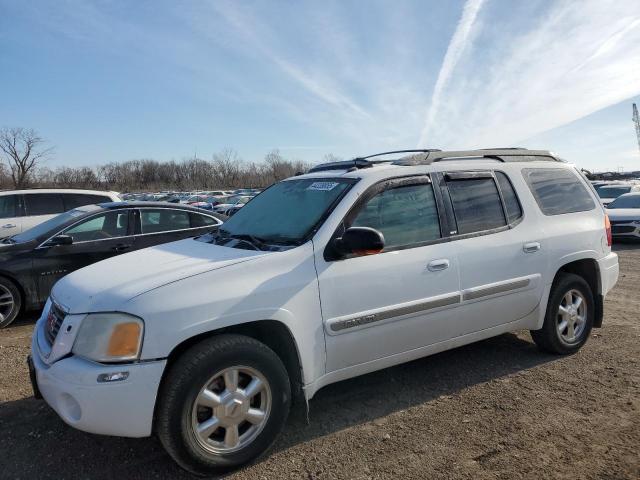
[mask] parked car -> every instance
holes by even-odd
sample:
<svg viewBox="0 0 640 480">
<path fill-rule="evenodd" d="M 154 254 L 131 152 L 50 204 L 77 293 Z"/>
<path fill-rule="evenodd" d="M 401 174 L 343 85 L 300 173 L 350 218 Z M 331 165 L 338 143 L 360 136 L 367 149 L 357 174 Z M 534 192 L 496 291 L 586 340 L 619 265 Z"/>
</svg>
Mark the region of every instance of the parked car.
<svg viewBox="0 0 640 480">
<path fill-rule="evenodd" d="M 84 205 L 108 202 L 121 201 L 116 192 L 108 192 L 88 190 L 64 189 L 33 189 L 31 190 L 12 190 L 0 192 L 0 238 L 2 238 L 21 233 L 61 213 Z"/>
<path fill-rule="evenodd" d="M 233 215 L 237 210 L 241 208 L 251 200 L 254 196 L 236 196 L 229 199 L 228 203 L 224 203 L 218 204 L 213 206 L 213 211 L 217 213 L 229 216 Z"/>
<path fill-rule="evenodd" d="M 636 192 L 640 192 L 640 185 L 633 184 L 629 183 L 630 184 L 617 184 L 607 185 L 600 187 L 597 191 L 600 198 L 601 203 L 606 207 L 613 201 L 620 196 L 627 193 Z"/>
<path fill-rule="evenodd" d="M 202 234 L 218 227 L 225 217 L 214 214 L 208 214 L 198 209 L 174 204 L 117 202 L 80 207 L 52 218 L 23 233 L 4 239 L 0 245 L 0 329 L 11 323 L 22 309 L 29 310 L 42 307 L 46 300 L 54 283 L 68 273 L 101 260 L 126 252 Z M 118 278 L 118 272 L 112 272 Z"/>
<path fill-rule="evenodd" d="M 607 213 L 610 219 L 612 227 L 612 234 L 614 238 L 625 239 L 640 239 L 640 192 L 634 192 L 621 195 L 608 205 L 607 209 Z"/>
<path fill-rule="evenodd" d="M 611 252 L 611 233 L 605 212 L 587 181 L 576 168 L 543 151 L 508 149 L 446 152 L 424 151 L 393 161 L 362 159 L 328 164 L 271 186 L 224 223 L 218 232 L 108 259 L 67 275 L 56 284 L 35 329 L 30 362 L 34 388 L 68 425 L 88 432 L 140 438 L 156 433 L 169 454 L 184 468 L 203 475 L 241 465 L 267 450 L 282 429 L 293 398 L 309 400 L 325 385 L 514 330 L 529 329 L 541 350 L 568 355 L 584 346 L 592 328 L 602 326 L 604 297 L 618 280 L 618 256 Z"/>
</svg>

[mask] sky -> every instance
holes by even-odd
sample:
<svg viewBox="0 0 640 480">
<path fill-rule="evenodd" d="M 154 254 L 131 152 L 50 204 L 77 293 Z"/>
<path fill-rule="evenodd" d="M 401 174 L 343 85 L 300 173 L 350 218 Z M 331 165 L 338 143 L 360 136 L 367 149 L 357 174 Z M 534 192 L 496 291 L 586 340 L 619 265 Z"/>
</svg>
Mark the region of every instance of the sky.
<svg viewBox="0 0 640 480">
<path fill-rule="evenodd" d="M 225 148 L 234 148 L 245 160 L 258 161 L 268 152 L 277 148 L 284 156 L 316 163 L 329 153 L 344 158 L 395 149 L 430 148 L 452 149 L 518 146 L 548 149 L 589 170 L 640 170 L 640 154 L 631 117 L 633 101 L 640 105 L 640 0 L 441 0 L 177 1 L 0 0 L 0 126 L 34 127 L 55 149 L 49 167 L 91 165 L 138 158 L 169 160 L 197 156 L 204 159 Z"/>
</svg>

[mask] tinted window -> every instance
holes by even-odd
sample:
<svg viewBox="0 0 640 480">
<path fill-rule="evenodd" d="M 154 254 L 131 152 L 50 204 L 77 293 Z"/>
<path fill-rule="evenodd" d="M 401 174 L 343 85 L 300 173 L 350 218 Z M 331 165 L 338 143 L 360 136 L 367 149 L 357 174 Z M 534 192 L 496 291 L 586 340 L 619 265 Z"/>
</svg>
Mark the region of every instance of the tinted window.
<svg viewBox="0 0 640 480">
<path fill-rule="evenodd" d="M 170 231 L 190 228 L 189 212 L 169 209 L 140 209 L 141 233 L 153 233 Z"/>
<path fill-rule="evenodd" d="M 506 174 L 499 172 L 495 172 L 505 205 L 505 207 L 508 219 L 508 223 L 512 223 L 522 216 L 522 210 L 516 194 L 511 183 Z"/>
<path fill-rule="evenodd" d="M 92 217 L 66 230 L 64 233 L 73 237 L 74 242 L 99 240 L 126 236 L 128 224 L 128 211 L 113 211 L 93 217 Z"/>
<path fill-rule="evenodd" d="M 212 217 L 195 213 L 190 213 L 191 223 L 191 227 L 194 228 L 209 226 L 214 226 L 221 223 Z"/>
<path fill-rule="evenodd" d="M 631 186 L 605 186 L 598 191 L 599 198 L 616 198 L 631 191 Z"/>
<path fill-rule="evenodd" d="M 0 197 L 0 219 L 16 217 L 17 195 L 5 195 Z"/>
<path fill-rule="evenodd" d="M 417 244 L 440 238 L 440 231 L 439 222 L 432 184 L 420 184 L 393 188 L 383 191 L 367 201 L 350 226 L 371 227 L 383 233 L 385 240 L 385 250 L 395 247 Z"/>
<path fill-rule="evenodd" d="M 632 194 L 630 195 L 623 195 L 618 198 L 608 205 L 607 209 L 628 208 L 640 208 L 640 195 L 636 194 Z"/>
<path fill-rule="evenodd" d="M 450 196 L 452 201 L 457 227 L 458 234 L 466 234 L 505 226 L 506 222 L 502 205 L 496 185 L 493 178 L 471 178 L 451 180 L 447 181 Z"/>
<path fill-rule="evenodd" d="M 106 196 L 97 195 L 79 194 L 62 194 L 65 210 L 70 210 L 82 206 L 86 205 L 104 203 L 108 202 L 112 202 L 111 198 Z"/>
<path fill-rule="evenodd" d="M 595 204 L 584 185 L 572 171 L 565 169 L 524 169 L 523 174 L 542 212 L 546 215 L 554 215 L 592 210 Z"/>
<path fill-rule="evenodd" d="M 24 194 L 27 215 L 30 216 L 57 214 L 65 211 L 61 195 L 59 194 L 45 193 Z"/>
</svg>

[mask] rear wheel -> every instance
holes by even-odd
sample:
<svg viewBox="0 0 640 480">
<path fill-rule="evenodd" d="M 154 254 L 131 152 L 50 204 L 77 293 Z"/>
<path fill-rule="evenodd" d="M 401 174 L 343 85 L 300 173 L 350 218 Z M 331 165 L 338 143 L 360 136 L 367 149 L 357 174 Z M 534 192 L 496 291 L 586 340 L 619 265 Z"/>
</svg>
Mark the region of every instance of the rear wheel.
<svg viewBox="0 0 640 480">
<path fill-rule="evenodd" d="M 18 289 L 13 282 L 5 278 L 0 277 L 0 328 L 4 328 L 13 322 L 19 313 L 22 306 L 22 297 Z"/>
<path fill-rule="evenodd" d="M 291 398 L 289 381 L 286 370 L 278 356 L 265 345 L 249 337 L 225 334 L 205 340 L 184 353 L 169 370 L 163 382 L 156 417 L 157 433 L 165 449 L 183 468 L 195 473 L 205 475 L 236 467 L 253 459 L 268 449 L 282 428 L 289 412 Z"/>
<path fill-rule="evenodd" d="M 594 305 L 593 294 L 587 282 L 581 277 L 573 274 L 562 273 L 554 283 L 550 296 L 544 323 L 542 328 L 531 332 L 532 338 L 540 349 L 553 353 L 562 354 L 573 353 L 580 349 L 587 340 L 593 325 L 594 311 Z"/>
</svg>

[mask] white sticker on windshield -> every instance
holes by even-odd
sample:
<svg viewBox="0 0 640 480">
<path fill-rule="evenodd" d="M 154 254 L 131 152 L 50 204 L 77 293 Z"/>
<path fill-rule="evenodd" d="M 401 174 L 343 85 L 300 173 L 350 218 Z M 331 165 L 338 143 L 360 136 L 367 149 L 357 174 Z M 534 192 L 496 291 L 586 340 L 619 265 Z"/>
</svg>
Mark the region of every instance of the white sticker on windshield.
<svg viewBox="0 0 640 480">
<path fill-rule="evenodd" d="M 339 184 L 336 182 L 315 182 L 306 189 L 309 190 L 329 191 L 331 190 L 337 186 Z"/>
</svg>

